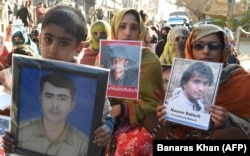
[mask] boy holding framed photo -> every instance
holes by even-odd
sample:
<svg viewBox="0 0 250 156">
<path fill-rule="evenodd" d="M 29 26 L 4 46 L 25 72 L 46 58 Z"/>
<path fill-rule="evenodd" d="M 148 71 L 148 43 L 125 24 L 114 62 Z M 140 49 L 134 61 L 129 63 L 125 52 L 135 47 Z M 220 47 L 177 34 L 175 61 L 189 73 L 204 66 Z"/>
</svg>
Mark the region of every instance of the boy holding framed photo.
<svg viewBox="0 0 250 156">
<path fill-rule="evenodd" d="M 39 39 L 39 43 L 42 57 L 44 58 L 63 61 L 68 62 L 75 62 L 74 57 L 76 52 L 79 51 L 87 34 L 87 25 L 85 17 L 81 13 L 80 11 L 74 8 L 69 6 L 60 5 L 50 9 L 45 15 L 42 22 L 42 30 Z M 104 106 L 106 109 L 104 114 L 108 114 L 103 121 L 103 124 L 98 127 L 94 132 L 95 137 L 94 142 L 98 147 L 105 147 L 109 140 L 113 127 L 113 118 L 109 116 L 110 109 L 107 105 L 110 103 L 106 100 Z M 15 142 L 11 136 L 9 132 L 6 132 L 4 138 L 4 147 L 5 153 L 15 153 Z"/>
</svg>

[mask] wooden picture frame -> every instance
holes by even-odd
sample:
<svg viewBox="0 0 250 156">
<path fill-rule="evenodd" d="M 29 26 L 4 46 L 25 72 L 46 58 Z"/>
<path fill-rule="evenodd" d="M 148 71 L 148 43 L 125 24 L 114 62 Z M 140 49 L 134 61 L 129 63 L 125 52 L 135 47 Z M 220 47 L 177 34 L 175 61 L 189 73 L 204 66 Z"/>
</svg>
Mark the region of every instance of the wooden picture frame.
<svg viewBox="0 0 250 156">
<path fill-rule="evenodd" d="M 25 136 L 21 135 L 23 124 L 21 128 L 21 123 L 37 117 L 42 124 L 45 119 L 41 117 L 47 115 L 42 115 L 44 111 L 44 104 L 41 104 L 41 97 L 42 91 L 40 85 L 40 80 L 42 76 L 54 73 L 63 75 L 69 78 L 74 82 L 76 89 L 74 99 L 74 107 L 69 114 L 67 118 L 67 123 L 75 128 L 79 132 L 83 134 L 88 138 L 87 149 L 87 156 L 97 155 L 99 148 L 93 143 L 94 137 L 94 131 L 102 122 L 102 117 L 106 93 L 109 70 L 102 68 L 59 61 L 46 59 L 39 59 L 16 54 L 13 55 L 13 88 L 11 106 L 11 133 L 16 141 L 17 149 L 17 153 L 23 155 L 50 155 L 45 151 L 49 151 L 49 149 L 45 150 L 42 146 L 39 145 L 39 141 L 29 143 L 25 149 L 20 138 L 26 138 L 30 135 Z M 74 147 L 69 147 L 69 149 L 65 149 L 64 146 L 59 147 L 58 151 L 65 150 L 64 154 L 54 154 L 57 155 L 74 155 L 78 152 L 75 144 Z M 33 145 L 41 146 L 34 150 Z M 68 134 L 64 128 L 63 133 Z M 26 122 L 26 126 L 30 124 L 30 122 Z M 45 131 L 40 130 L 42 135 Z M 76 141 L 76 139 L 70 141 L 72 142 Z M 35 131 L 34 130 L 29 132 L 31 133 Z M 27 139 L 26 142 L 30 142 Z"/>
</svg>

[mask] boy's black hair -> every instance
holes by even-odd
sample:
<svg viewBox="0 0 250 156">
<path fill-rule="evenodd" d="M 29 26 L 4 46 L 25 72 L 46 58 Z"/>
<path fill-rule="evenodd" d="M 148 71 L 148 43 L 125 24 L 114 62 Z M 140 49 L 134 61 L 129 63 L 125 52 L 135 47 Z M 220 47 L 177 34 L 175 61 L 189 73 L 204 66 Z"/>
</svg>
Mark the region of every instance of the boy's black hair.
<svg viewBox="0 0 250 156">
<path fill-rule="evenodd" d="M 65 32 L 73 35 L 74 36 L 75 36 L 77 43 L 78 44 L 86 39 L 86 36 L 88 32 L 87 27 L 87 22 L 85 16 L 77 9 L 73 7 L 65 5 L 58 5 L 48 10 L 45 15 L 42 22 L 42 29 L 48 25 L 49 24 L 54 24 L 64 28 L 64 30 Z"/>
</svg>

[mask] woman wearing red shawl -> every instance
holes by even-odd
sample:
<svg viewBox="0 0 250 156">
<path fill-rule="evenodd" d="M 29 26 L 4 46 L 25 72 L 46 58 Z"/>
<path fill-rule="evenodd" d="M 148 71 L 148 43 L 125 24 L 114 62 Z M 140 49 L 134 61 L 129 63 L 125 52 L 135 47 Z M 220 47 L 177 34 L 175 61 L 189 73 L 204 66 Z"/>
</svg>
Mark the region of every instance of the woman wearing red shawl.
<svg viewBox="0 0 250 156">
<path fill-rule="evenodd" d="M 173 128 L 173 124 L 163 119 L 165 106 L 163 104 L 157 108 L 157 114 L 159 121 L 167 125 L 168 127 L 166 131 L 169 133 L 165 135 L 171 139 L 212 139 L 210 140 L 220 139 L 224 140 L 229 139 L 249 139 L 250 133 L 250 97 L 247 93 L 250 87 L 250 74 L 237 64 L 229 64 L 227 60 L 230 53 L 230 49 L 226 35 L 224 31 L 219 27 L 215 25 L 205 25 L 194 28 L 187 39 L 185 53 L 186 59 L 190 59 L 203 61 L 218 62 L 223 63 L 224 67 L 222 73 L 218 93 L 216 98 L 215 105 L 210 106 L 210 111 L 212 122 L 210 129 L 207 131 L 198 130 L 194 128 L 179 125 Z"/>
<path fill-rule="evenodd" d="M 91 25 L 90 32 L 90 36 L 89 34 L 90 39 L 89 44 L 90 46 L 86 48 L 83 48 L 77 58 L 77 63 L 80 64 L 95 65 L 97 57 L 99 53 L 99 44 L 101 39 L 109 39 L 111 38 L 110 32 L 111 34 L 110 29 L 111 29 L 109 23 L 103 20 L 97 20 Z"/>
<path fill-rule="evenodd" d="M 143 48 L 142 52 L 142 56 L 140 68 L 141 68 L 139 90 L 139 97 L 137 100 L 125 99 L 120 99 L 110 98 L 110 100 L 112 107 L 111 115 L 116 118 L 115 124 L 117 128 L 114 132 L 113 137 L 111 138 L 109 146 L 106 149 L 105 155 L 120 156 L 129 156 L 133 155 L 148 156 L 152 154 L 153 150 L 153 138 L 151 134 L 143 127 L 143 121 L 146 115 L 152 113 L 156 113 L 156 109 L 159 104 L 163 102 L 164 95 L 163 82 L 161 74 L 161 65 L 157 56 L 151 49 L 147 48 Z M 138 12 L 134 9 L 130 9 L 126 8 L 121 10 L 116 13 L 112 19 L 111 24 L 111 34 L 113 39 L 118 40 L 137 40 L 142 41 L 144 37 L 145 31 L 143 23 Z"/>
</svg>

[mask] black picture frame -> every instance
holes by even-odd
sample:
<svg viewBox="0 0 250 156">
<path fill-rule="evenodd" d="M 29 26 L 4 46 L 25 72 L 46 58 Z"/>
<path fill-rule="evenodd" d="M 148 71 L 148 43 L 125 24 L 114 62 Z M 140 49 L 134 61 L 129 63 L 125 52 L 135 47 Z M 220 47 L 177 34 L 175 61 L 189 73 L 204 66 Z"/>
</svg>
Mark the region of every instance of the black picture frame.
<svg viewBox="0 0 250 156">
<path fill-rule="evenodd" d="M 41 155 L 47 155 L 46 152 L 40 151 L 35 151 L 32 149 L 27 149 L 21 148 L 18 140 L 20 123 L 29 119 L 41 117 L 42 111 L 39 100 L 40 90 L 40 76 L 53 72 L 61 73 L 71 78 L 76 85 L 75 102 L 75 107 L 67 118 L 69 123 L 78 130 L 85 134 L 88 138 L 88 149 L 87 154 L 88 156 L 97 155 L 99 148 L 93 143 L 94 137 L 94 130 L 101 125 L 102 120 L 102 116 L 106 94 L 109 70 L 103 68 L 86 65 L 79 65 L 74 63 L 45 59 L 38 59 L 22 55 L 14 54 L 12 63 L 13 79 L 11 107 L 11 133 L 16 141 L 17 149 L 17 154 L 34 156 Z"/>
</svg>

